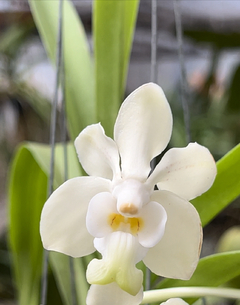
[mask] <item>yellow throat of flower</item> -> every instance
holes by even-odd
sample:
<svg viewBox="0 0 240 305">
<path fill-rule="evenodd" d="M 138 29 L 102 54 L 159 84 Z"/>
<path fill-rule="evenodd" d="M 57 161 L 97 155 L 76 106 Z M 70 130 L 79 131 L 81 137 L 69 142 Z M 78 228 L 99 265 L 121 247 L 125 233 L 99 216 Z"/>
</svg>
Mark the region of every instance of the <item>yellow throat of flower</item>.
<svg viewBox="0 0 240 305">
<path fill-rule="evenodd" d="M 133 235 L 135 235 L 140 231 L 142 230 L 144 226 L 144 222 L 142 218 L 138 217 L 126 217 L 120 214 L 112 213 L 108 215 L 108 222 L 110 226 L 111 226 L 113 231 L 122 231 L 130 233 Z"/>
</svg>

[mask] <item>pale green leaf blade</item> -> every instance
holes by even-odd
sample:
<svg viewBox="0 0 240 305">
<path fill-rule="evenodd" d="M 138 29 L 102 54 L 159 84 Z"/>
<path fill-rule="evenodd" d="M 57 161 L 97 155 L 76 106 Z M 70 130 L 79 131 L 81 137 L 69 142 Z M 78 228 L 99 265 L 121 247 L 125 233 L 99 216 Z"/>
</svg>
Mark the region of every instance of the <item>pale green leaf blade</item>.
<svg viewBox="0 0 240 305">
<path fill-rule="evenodd" d="M 10 246 L 13 256 L 13 265 L 18 293 L 19 305 L 27 304 L 34 305 L 39 303 L 39 298 L 42 258 L 42 252 L 43 250 L 39 232 L 39 226 L 41 211 L 44 204 L 47 198 L 48 178 L 50 166 L 50 161 L 51 151 L 49 145 L 33 143 L 25 143 L 19 149 L 14 159 L 10 177 L 9 192 L 10 225 L 9 232 Z M 57 144 L 55 150 L 55 188 L 64 181 L 64 154 L 63 145 Z M 67 146 L 68 168 L 68 174 L 69 178 L 79 176 L 81 173 L 76 153 L 73 144 L 69 143 Z M 62 293 L 67 301 L 66 295 L 70 298 L 68 294 L 67 286 L 65 285 Z M 77 277 L 83 277 L 80 273 Z"/>
<path fill-rule="evenodd" d="M 123 1 L 124 7 L 123 31 L 124 35 L 123 34 L 124 44 L 125 48 L 124 46 L 122 61 L 123 60 L 121 67 L 122 69 L 121 73 L 122 77 L 122 88 L 123 94 L 125 89 L 129 63 L 132 46 L 132 44 L 134 36 L 136 21 L 138 12 L 139 4 L 139 0 L 134 0 L 132 1 Z"/>
<path fill-rule="evenodd" d="M 70 257 L 60 253 L 54 252 L 50 252 L 50 264 L 60 293 L 64 302 L 64 304 L 69 305 L 73 304 L 73 297 L 77 298 L 77 304 L 84 305 L 86 301 L 87 291 L 88 293 L 89 286 L 86 280 L 86 268 L 83 263 L 84 258 L 73 258 L 74 274 L 75 287 L 72 287 L 71 279 L 70 266 Z M 71 294 L 77 292 L 75 296 Z"/>
<path fill-rule="evenodd" d="M 235 199 L 240 195 L 240 144 L 239 144 L 225 155 L 224 157 L 217 162 L 217 175 L 214 183 L 212 187 L 207 192 L 193 200 L 192 199 L 192 203 L 196 208 L 200 215 L 203 226 L 204 226 L 208 223 L 219 213 Z"/>
<path fill-rule="evenodd" d="M 86 257 L 83 257 L 81 258 L 74 259 L 74 260 L 75 280 L 78 303 L 80 305 L 85 305 L 86 303 L 86 299 L 89 287 L 89 285 L 86 280 L 86 274 L 87 264 L 85 263 L 86 261 Z M 96 257 L 92 257 L 94 255 L 91 255 L 92 259 Z"/>
<path fill-rule="evenodd" d="M 13 266 L 18 294 L 18 301 L 20 305 L 26 305 L 24 304 L 34 305 L 39 303 L 39 295 L 42 260 L 42 244 L 40 238 L 39 230 L 40 214 L 44 203 L 47 197 L 47 177 L 45 172 L 40 168 L 30 152 L 23 146 L 18 151 L 16 155 L 12 166 L 9 187 L 9 214 L 10 218 L 9 235 L 9 240 L 13 261 Z"/>
<path fill-rule="evenodd" d="M 95 56 L 95 82 L 96 86 L 97 120 L 101 122 L 105 129 L 108 135 L 112 135 L 113 127 L 120 104 L 123 98 L 130 54 L 138 7 L 139 0 L 127 1 L 115 0 L 117 1 L 94 1 L 93 17 Z"/>
<path fill-rule="evenodd" d="M 50 164 L 51 151 L 49 145 L 29 142 L 24 145 L 31 153 L 34 157 L 36 161 L 45 173 L 49 176 Z M 54 186 L 55 188 L 64 182 L 64 148 L 62 144 L 58 144 L 55 146 L 54 177 Z M 67 143 L 67 152 L 68 174 L 67 172 L 68 179 L 82 175 L 79 162 L 77 156 L 73 143 Z"/>
<path fill-rule="evenodd" d="M 54 252 L 50 252 L 49 255 L 50 263 L 56 282 L 57 285 L 64 304 L 67 305 L 71 305 L 73 302 L 71 292 L 71 284 L 70 263 L 70 258 L 67 256 L 61 253 Z"/>
<path fill-rule="evenodd" d="M 93 71 L 93 65 L 86 37 L 83 26 L 71 1 L 65 0 L 64 3 L 63 26 L 63 49 L 65 65 L 66 97 L 66 104 L 68 120 L 68 126 L 70 135 L 73 141 L 81 130 L 88 125 L 95 122 L 94 80 Z M 41 1 L 29 0 L 30 7 L 36 24 L 48 54 L 48 55 L 55 65 L 55 57 L 56 53 L 58 21 L 59 1 Z"/>
</svg>

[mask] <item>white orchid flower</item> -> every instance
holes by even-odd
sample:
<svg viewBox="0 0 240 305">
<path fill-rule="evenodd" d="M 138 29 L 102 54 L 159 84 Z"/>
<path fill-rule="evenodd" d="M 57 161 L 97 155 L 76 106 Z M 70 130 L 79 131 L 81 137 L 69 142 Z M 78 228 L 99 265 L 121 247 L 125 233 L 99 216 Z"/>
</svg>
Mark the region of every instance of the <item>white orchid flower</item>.
<svg viewBox="0 0 240 305">
<path fill-rule="evenodd" d="M 189 201 L 209 189 L 213 182 L 216 174 L 215 163 L 208 149 L 196 143 L 191 143 L 185 148 L 173 148 L 167 152 L 150 176 L 150 161 L 164 150 L 169 142 L 172 130 L 172 115 L 169 105 L 161 88 L 157 84 L 149 83 L 140 87 L 127 97 L 120 108 L 114 128 L 114 140 L 106 136 L 100 124 L 91 125 L 84 129 L 76 139 L 75 144 L 80 162 L 89 177 L 79 177 L 68 180 L 53 193 L 44 205 L 41 218 L 40 229 L 43 244 L 46 249 L 61 252 L 74 257 L 81 257 L 98 250 L 102 255 L 102 259 L 90 261 L 87 271 L 87 279 L 91 286 L 87 299 L 87 305 L 129 305 L 139 304 L 143 296 L 142 288 L 143 274 L 135 266 L 141 259 L 150 270 L 158 275 L 172 278 L 189 279 L 194 271 L 198 262 L 202 239 L 202 229 L 198 213 Z"/>
</svg>

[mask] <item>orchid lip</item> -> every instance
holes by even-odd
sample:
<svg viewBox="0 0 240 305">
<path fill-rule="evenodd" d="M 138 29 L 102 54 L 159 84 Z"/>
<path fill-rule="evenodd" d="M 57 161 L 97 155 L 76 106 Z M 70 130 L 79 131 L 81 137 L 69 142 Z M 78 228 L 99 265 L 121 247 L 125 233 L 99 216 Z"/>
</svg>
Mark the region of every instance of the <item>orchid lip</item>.
<svg viewBox="0 0 240 305">
<path fill-rule="evenodd" d="M 143 277 L 143 272 L 135 267 L 136 263 L 144 257 L 146 253 L 146 249 L 139 244 L 136 237 L 126 232 L 116 231 L 101 239 L 95 239 L 95 248 L 98 247 L 96 244 L 103 244 L 104 251 L 102 254 L 102 259 L 98 260 L 96 259 L 92 260 L 88 266 L 87 273 L 87 279 L 89 283 L 94 284 L 103 285 L 111 283 L 115 281 L 121 289 L 132 295 L 136 295 L 141 288 Z"/>
</svg>

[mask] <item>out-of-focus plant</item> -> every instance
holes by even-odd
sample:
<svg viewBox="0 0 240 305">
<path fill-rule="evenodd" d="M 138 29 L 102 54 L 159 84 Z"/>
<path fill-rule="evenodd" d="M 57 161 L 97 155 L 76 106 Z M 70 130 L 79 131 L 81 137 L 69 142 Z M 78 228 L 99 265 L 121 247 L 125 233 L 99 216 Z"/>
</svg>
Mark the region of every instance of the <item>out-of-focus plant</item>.
<svg viewBox="0 0 240 305">
<path fill-rule="evenodd" d="M 206 73 L 196 71 L 188 76 L 188 82 L 189 88 L 188 97 L 189 107 L 192 118 L 190 117 L 192 138 L 210 149 L 216 159 L 220 158 L 229 150 L 240 142 L 240 122 L 239 118 L 240 114 L 239 91 L 240 71 L 239 64 L 233 71 L 228 80 L 223 81 L 218 79 L 219 58 L 223 49 L 213 48 L 211 62 L 209 69 Z M 174 127 L 172 142 L 182 146 L 185 132 L 182 118 L 181 117 L 181 110 L 176 102 L 179 99 L 175 91 L 173 97 L 173 109 L 176 114 L 176 123 Z M 231 44 L 228 45 L 226 39 L 224 48 L 231 47 Z"/>
<path fill-rule="evenodd" d="M 1 215 L 1 219 L 0 240 L 0 300 L 4 299 L 8 299 L 12 297 L 12 283 L 10 275 L 11 256 L 8 251 L 5 238 L 6 234 L 6 224 L 7 220 L 3 219 L 5 209 L 4 209 L 6 193 L 5 191 L 7 182 L 7 168 L 10 160 L 13 154 L 13 150 L 19 142 L 25 139 L 34 139 L 37 133 L 43 141 L 45 135 L 44 130 L 49 129 L 47 125 L 49 119 L 47 114 L 50 109 L 50 104 L 48 100 L 44 98 L 23 79 L 24 72 L 23 65 L 21 65 L 21 58 L 32 34 L 35 26 L 31 18 L 17 14 L 11 17 L 1 14 L 2 21 L 0 33 L 0 158 L 1 166 L 0 175 L 1 183 L 0 187 Z M 34 58 L 33 65 L 38 60 Z M 27 68 L 31 65 L 28 61 Z"/>
<path fill-rule="evenodd" d="M 25 81 L 23 77 L 24 73 L 24 68 L 20 66 L 20 60 L 23 53 L 24 46 L 27 42 L 34 29 L 34 24 L 30 18 L 20 18 L 16 21 L 0 35 L 0 59 L 1 63 L 0 72 L 0 92 L 1 126 L 0 137 L 2 142 L 1 149 L 6 149 L 8 154 L 19 139 L 25 138 L 32 139 L 34 138 L 33 134 L 34 132 L 27 124 L 29 117 L 34 117 L 35 124 L 41 126 L 40 128 L 49 121 L 48 113 L 49 113 L 51 107 L 49 101 L 45 98 Z M 11 132 L 9 128 L 9 122 L 5 122 L 8 118 L 4 118 L 4 114 L 10 107 L 14 113 L 15 111 L 15 123 L 17 127 L 15 133 Z M 37 60 L 31 64 L 36 64 L 38 59 Z M 26 66 L 30 69 L 30 64 Z"/>
</svg>

